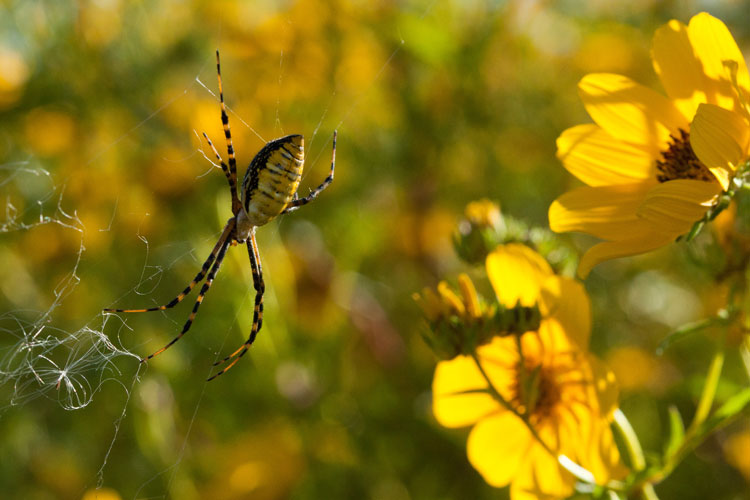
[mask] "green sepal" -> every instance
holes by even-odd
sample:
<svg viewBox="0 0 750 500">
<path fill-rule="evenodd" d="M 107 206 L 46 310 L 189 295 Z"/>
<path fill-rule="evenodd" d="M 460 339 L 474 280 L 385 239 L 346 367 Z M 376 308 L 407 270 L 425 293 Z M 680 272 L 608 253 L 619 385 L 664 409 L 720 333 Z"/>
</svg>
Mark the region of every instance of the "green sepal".
<svg viewBox="0 0 750 500">
<path fill-rule="evenodd" d="M 685 428 L 683 420 L 678 410 L 675 406 L 669 406 L 669 439 L 665 448 L 664 456 L 667 457 L 674 455 L 683 443 L 685 435 Z"/>
<path fill-rule="evenodd" d="M 700 441 L 706 436 L 719 428 L 728 424 L 731 420 L 737 416 L 750 405 L 750 387 L 745 389 L 731 397 L 726 401 L 708 418 L 701 424 L 696 434 Z"/>
<path fill-rule="evenodd" d="M 451 359 L 459 355 L 468 355 L 474 353 L 478 347 L 490 343 L 494 338 L 499 336 L 520 335 L 528 331 L 538 330 L 541 322 L 541 315 L 538 306 L 523 306 L 519 303 L 508 309 L 497 302 L 486 314 L 478 318 L 466 318 L 456 315 L 440 318 L 429 323 L 427 332 L 421 332 L 426 343 L 436 354 L 440 359 Z"/>
</svg>

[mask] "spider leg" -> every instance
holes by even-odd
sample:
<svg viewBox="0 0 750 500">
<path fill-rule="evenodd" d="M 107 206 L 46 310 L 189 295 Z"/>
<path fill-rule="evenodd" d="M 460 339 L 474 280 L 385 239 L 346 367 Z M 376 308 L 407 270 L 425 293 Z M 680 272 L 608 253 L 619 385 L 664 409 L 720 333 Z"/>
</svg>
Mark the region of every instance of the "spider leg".
<svg viewBox="0 0 750 500">
<path fill-rule="evenodd" d="M 225 256 L 230 243 L 229 238 L 225 238 L 222 242 L 214 264 L 211 268 L 197 298 L 192 311 L 178 336 L 162 348 L 142 359 L 141 363 L 149 360 L 166 350 L 179 340 L 190 328 L 192 324 L 205 295 L 211 286 Z M 230 226 L 233 228 L 233 224 Z"/>
<path fill-rule="evenodd" d="M 105 312 L 111 312 L 134 313 L 158 311 L 168 309 L 173 307 L 180 303 L 203 278 L 214 261 L 224 242 L 234 228 L 234 219 L 230 219 L 217 242 L 206 260 L 203 264 L 201 270 L 184 290 L 169 302 L 166 304 L 155 307 L 140 309 L 122 309 L 106 308 L 102 310 Z"/>
<path fill-rule="evenodd" d="M 210 381 L 226 372 L 235 365 L 244 354 L 248 351 L 249 347 L 254 341 L 258 333 L 262 326 L 263 314 L 263 298 L 265 287 L 262 275 L 262 268 L 257 244 L 254 232 L 247 244 L 253 276 L 253 282 L 256 293 L 253 317 L 253 323 L 250 335 L 246 342 L 230 355 L 214 364 L 215 367 L 228 361 L 233 360 L 228 365 L 207 380 Z"/>
<path fill-rule="evenodd" d="M 231 192 L 233 208 L 233 213 L 235 207 L 239 210 L 240 204 L 237 194 L 237 185 L 236 162 L 227 112 L 223 94 L 223 89 L 221 76 L 219 51 L 217 49 L 216 54 L 217 71 L 219 92 L 221 105 L 221 117 L 227 145 L 229 169 L 229 173 L 228 178 Z"/>
<path fill-rule="evenodd" d="M 207 143 L 211 148 L 217 159 L 220 163 L 222 169 L 229 183 L 230 189 L 231 190 L 233 185 L 232 178 L 230 173 L 229 168 L 220 155 L 216 149 L 214 145 L 210 139 L 207 135 L 205 131 L 201 133 L 205 139 Z"/>
<path fill-rule="evenodd" d="M 333 137 L 332 156 L 330 172 L 327 178 L 315 190 L 311 191 L 309 195 L 303 198 L 294 198 L 281 213 L 284 214 L 297 210 L 298 208 L 307 204 L 314 200 L 326 187 L 331 184 L 334 178 L 337 131 L 334 131 Z"/>
</svg>

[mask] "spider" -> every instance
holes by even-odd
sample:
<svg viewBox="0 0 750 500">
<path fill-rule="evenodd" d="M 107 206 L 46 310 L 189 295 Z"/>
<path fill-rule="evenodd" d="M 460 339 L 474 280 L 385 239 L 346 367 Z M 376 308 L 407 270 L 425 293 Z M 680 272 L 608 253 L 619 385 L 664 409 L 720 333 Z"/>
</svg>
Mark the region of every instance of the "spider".
<svg viewBox="0 0 750 500">
<path fill-rule="evenodd" d="M 165 346 L 140 361 L 145 362 L 160 354 L 177 342 L 191 327 L 199 308 L 219 269 L 229 246 L 246 243 L 252 271 L 255 296 L 251 333 L 245 343 L 224 359 L 216 362 L 213 366 L 228 365 L 207 379 L 210 381 L 231 369 L 248 350 L 262 326 L 264 286 L 260 257 L 254 230 L 280 215 L 292 212 L 312 201 L 333 181 L 334 175 L 337 131 L 334 131 L 330 172 L 324 181 L 306 197 L 300 198 L 297 193 L 304 166 L 304 140 L 302 135 L 290 135 L 268 142 L 254 157 L 247 170 L 242 183 L 242 199 L 238 198 L 237 187 L 236 161 L 223 94 L 219 53 L 217 49 L 216 60 L 222 122 L 227 145 L 228 166 L 204 131 L 203 136 L 217 158 L 227 179 L 231 193 L 231 207 L 233 215 L 227 222 L 217 242 L 199 272 L 186 288 L 167 304 L 145 309 L 104 309 L 105 312 L 118 312 L 127 313 L 157 311 L 172 308 L 182 301 L 196 285 L 206 278 L 190 314 L 180 333 Z"/>
</svg>

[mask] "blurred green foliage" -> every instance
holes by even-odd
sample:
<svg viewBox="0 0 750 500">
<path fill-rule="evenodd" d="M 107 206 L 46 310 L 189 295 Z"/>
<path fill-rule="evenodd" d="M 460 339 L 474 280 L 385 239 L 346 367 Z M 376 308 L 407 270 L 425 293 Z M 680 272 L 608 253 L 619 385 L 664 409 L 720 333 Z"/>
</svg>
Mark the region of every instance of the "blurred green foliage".
<svg viewBox="0 0 750 500">
<path fill-rule="evenodd" d="M 257 231 L 267 285 L 265 325 L 250 353 L 230 373 L 206 385 L 212 361 L 231 352 L 250 332 L 253 284 L 245 250 L 232 248 L 190 334 L 142 368 L 134 357 L 118 356 L 89 375 L 97 391 L 84 410 L 63 411 L 54 390 L 14 406 L 12 376 L 1 389 L 0 481 L 5 499 L 81 498 L 102 484 L 99 498 L 274 498 L 471 499 L 504 497 L 483 482 L 465 459 L 465 432 L 441 429 L 431 416 L 429 391 L 435 359 L 419 337 L 420 315 L 410 294 L 464 269 L 452 251 L 451 236 L 467 202 L 484 197 L 500 201 L 503 212 L 544 227 L 549 202 L 574 183 L 555 160 L 555 139 L 562 129 L 588 120 L 576 94 L 576 83 L 586 72 L 620 72 L 647 84 L 655 81 L 648 57 L 652 30 L 672 17 L 685 21 L 702 7 L 700 2 L 488 1 L 325 2 L 317 0 L 250 2 L 89 0 L 80 2 L 5 0 L 0 5 L 0 199 L 5 207 L 0 247 L 0 330 L 5 359 L 18 345 L 20 324 L 54 325 L 60 337 L 86 326 L 102 329 L 102 307 L 148 306 L 167 301 L 193 277 L 231 212 L 224 176 L 201 156 L 199 134 L 205 130 L 223 152 L 213 53 L 218 47 L 240 174 L 264 141 L 292 132 L 306 135 L 308 158 L 302 193 L 326 177 L 332 130 L 339 132 L 336 181 L 316 202 Z M 700 289 L 680 270 L 643 271 L 664 260 L 664 252 L 601 266 L 588 282 L 595 308 L 593 350 L 609 361 L 623 385 L 622 404 L 647 448 L 659 449 L 667 424 L 666 400 L 690 415 L 701 384 L 682 384 L 684 374 L 703 373 L 709 355 L 700 336 L 678 344 L 657 359 L 654 350 L 667 331 L 711 309 L 717 291 Z M 736 498 L 748 490 L 750 464 L 740 460 L 746 420 L 711 439 L 658 489 L 667 498 Z M 142 356 L 173 338 L 191 306 L 185 304 L 166 313 L 109 317 L 103 331 L 118 346 Z M 748 9 L 735 1 L 709 3 L 746 48 Z M 57 302 L 54 293 L 74 269 L 78 282 Z"/>
</svg>

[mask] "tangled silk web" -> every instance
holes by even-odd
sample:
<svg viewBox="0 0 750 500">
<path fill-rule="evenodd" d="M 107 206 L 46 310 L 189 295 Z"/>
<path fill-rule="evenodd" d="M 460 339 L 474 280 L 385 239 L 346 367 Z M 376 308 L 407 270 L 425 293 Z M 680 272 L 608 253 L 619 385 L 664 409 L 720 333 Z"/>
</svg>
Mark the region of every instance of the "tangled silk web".
<svg viewBox="0 0 750 500">
<path fill-rule="evenodd" d="M 54 289 L 52 302 L 45 311 L 17 310 L 0 313 L 0 390 L 5 401 L 0 401 L 0 411 L 42 396 L 57 400 L 64 409 L 79 409 L 89 404 L 97 391 L 106 380 L 116 379 L 120 373 L 113 360 L 120 356 L 138 357 L 113 343 L 103 332 L 107 318 L 100 313 L 76 331 L 67 331 L 55 326 L 55 311 L 79 283 L 78 268 L 85 249 L 83 242 L 84 227 L 74 210 L 70 213 L 63 209 L 64 187 L 56 186 L 48 171 L 30 165 L 28 161 L 0 165 L 0 191 L 5 207 L 4 213 L 0 218 L 0 236 L 15 232 L 30 231 L 41 225 L 54 224 L 62 226 L 65 230 L 80 233 L 80 245 L 72 268 Z M 20 196 L 26 208 L 19 211 L 12 202 Z"/>
</svg>

